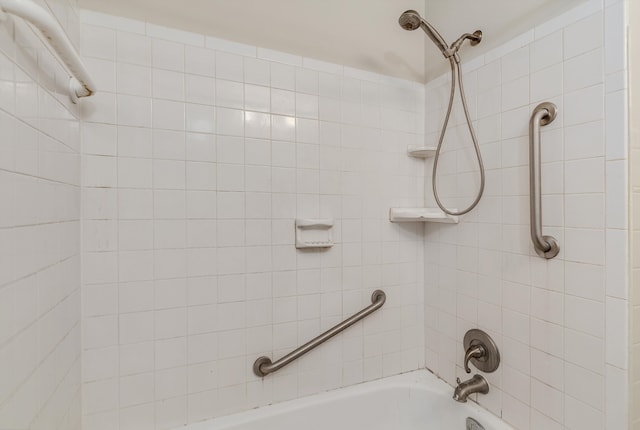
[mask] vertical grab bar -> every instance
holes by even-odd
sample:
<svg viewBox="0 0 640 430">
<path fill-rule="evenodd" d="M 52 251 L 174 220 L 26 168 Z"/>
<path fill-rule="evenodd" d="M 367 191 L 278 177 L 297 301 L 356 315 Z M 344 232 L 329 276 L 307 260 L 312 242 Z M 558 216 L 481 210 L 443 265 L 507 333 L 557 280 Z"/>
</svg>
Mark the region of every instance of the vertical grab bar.
<svg viewBox="0 0 640 430">
<path fill-rule="evenodd" d="M 546 102 L 538 105 L 534 110 L 531 117 L 529 127 L 530 154 L 529 155 L 530 179 L 530 224 L 531 238 L 533 242 L 536 253 L 541 257 L 548 259 L 554 258 L 558 253 L 560 248 L 555 238 L 551 236 L 542 235 L 542 231 L 541 178 L 540 134 L 540 127 L 550 123 L 557 117 L 557 106 L 552 103 Z"/>
</svg>

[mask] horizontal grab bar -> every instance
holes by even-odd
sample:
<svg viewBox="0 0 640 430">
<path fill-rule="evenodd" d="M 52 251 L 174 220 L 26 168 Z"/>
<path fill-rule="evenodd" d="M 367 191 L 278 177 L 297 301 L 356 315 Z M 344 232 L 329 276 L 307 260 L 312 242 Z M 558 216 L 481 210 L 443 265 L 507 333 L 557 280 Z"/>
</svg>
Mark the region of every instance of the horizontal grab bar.
<svg viewBox="0 0 640 430">
<path fill-rule="evenodd" d="M 5 13 L 15 15 L 29 22 L 41 32 L 60 59 L 65 63 L 66 67 L 72 76 L 69 83 L 71 102 L 77 103 L 78 98 L 90 96 L 95 93 L 95 86 L 79 55 L 62 28 L 55 18 L 46 10 L 31 0 L 0 0 L 0 21 L 6 19 Z"/>
<path fill-rule="evenodd" d="M 541 180 L 540 127 L 553 122 L 557 115 L 557 108 L 555 104 L 546 102 L 538 105 L 534 110 L 531 117 L 529 134 L 530 140 L 530 219 L 530 229 L 531 237 L 536 253 L 541 257 L 548 259 L 554 258 L 559 253 L 559 246 L 555 237 L 542 235 L 542 227 Z"/>
<path fill-rule="evenodd" d="M 270 358 L 265 356 L 260 357 L 254 362 L 253 369 L 254 373 L 258 376 L 263 377 L 280 369 L 318 346 L 357 322 L 361 320 L 382 307 L 386 300 L 386 294 L 381 290 L 375 290 L 371 297 L 372 304 L 330 329 L 283 357 L 275 362 L 272 362 Z"/>
</svg>

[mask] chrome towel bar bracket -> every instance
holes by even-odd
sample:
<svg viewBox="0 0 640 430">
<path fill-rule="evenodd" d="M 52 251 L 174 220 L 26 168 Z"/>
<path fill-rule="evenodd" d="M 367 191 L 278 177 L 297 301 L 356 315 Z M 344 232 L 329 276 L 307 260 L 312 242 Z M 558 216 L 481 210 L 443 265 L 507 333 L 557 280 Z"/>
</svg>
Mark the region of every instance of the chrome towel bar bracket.
<svg viewBox="0 0 640 430">
<path fill-rule="evenodd" d="M 552 236 L 542 235 L 541 175 L 540 134 L 540 127 L 553 122 L 557 115 L 557 106 L 552 103 L 546 102 L 538 105 L 534 110 L 530 120 L 529 135 L 530 151 L 529 155 L 530 177 L 530 224 L 531 237 L 536 253 L 541 257 L 548 259 L 554 258 L 559 252 L 560 247 L 556 239 Z"/>
<path fill-rule="evenodd" d="M 356 323 L 382 307 L 386 300 L 386 294 L 381 290 L 375 290 L 371 297 L 372 304 L 335 326 L 321 334 L 275 362 L 272 362 L 270 358 L 265 356 L 260 357 L 254 362 L 253 369 L 254 373 L 259 377 L 263 377 L 278 370 L 310 351 L 328 340 L 352 325 Z"/>
</svg>

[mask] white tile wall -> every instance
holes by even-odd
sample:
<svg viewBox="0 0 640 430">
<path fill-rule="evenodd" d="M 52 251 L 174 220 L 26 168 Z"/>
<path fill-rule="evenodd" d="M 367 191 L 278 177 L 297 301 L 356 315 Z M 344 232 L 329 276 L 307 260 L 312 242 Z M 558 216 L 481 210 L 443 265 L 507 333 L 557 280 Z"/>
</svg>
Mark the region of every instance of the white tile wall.
<svg viewBox="0 0 640 430">
<path fill-rule="evenodd" d="M 80 135 L 76 109 L 68 99 L 68 75 L 31 28 L 17 17 L 0 24 L 0 197 L 3 203 L 0 218 L 0 428 L 79 430 L 81 425 L 80 266 Z M 54 14 L 75 44 L 79 39 L 79 27 L 75 2 L 59 1 L 41 1 L 42 6 Z"/>
<path fill-rule="evenodd" d="M 631 2 L 627 5 L 629 18 L 629 98 L 630 102 L 629 115 L 629 185 L 630 189 L 629 200 L 630 231 L 629 235 L 630 271 L 630 279 L 629 292 L 631 304 L 628 308 L 630 322 L 629 351 L 629 376 L 613 373 L 612 377 L 617 378 L 619 385 L 629 388 L 630 401 L 631 405 L 637 405 L 640 400 L 640 270 L 640 233 L 640 198 L 640 150 L 640 135 L 638 127 L 640 116 L 637 106 L 640 99 L 640 84 L 638 45 L 638 33 L 640 29 L 640 16 L 637 2 Z M 630 428 L 635 429 L 640 428 L 640 412 L 637 407 L 632 407 L 629 412 Z M 614 402 L 610 402 L 613 408 L 617 406 Z"/>
<path fill-rule="evenodd" d="M 387 221 L 389 206 L 422 204 L 424 162 L 406 157 L 406 145 L 423 141 L 424 86 L 313 60 L 137 22 L 83 11 L 82 51 L 102 91 L 84 105 L 83 271 L 84 423 L 86 429 L 166 429 L 236 411 L 423 367 L 423 265 L 422 226 L 393 226 Z M 368 304 L 374 289 L 383 287 L 389 299 L 382 310 L 297 362 L 263 380 L 254 376 L 250 366 L 259 355 L 279 357 Z M 294 246 L 295 217 L 334 217 L 336 246 L 327 251 L 297 251 Z"/>
<path fill-rule="evenodd" d="M 626 88 L 608 84 L 627 69 L 624 51 L 625 2 L 591 1 L 506 44 L 466 69 L 465 82 L 487 169 L 487 185 L 481 205 L 458 225 L 430 225 L 426 228 L 425 309 L 427 366 L 453 385 L 456 377 L 467 378 L 462 368 L 462 340 L 465 330 L 477 326 L 488 331 L 500 346 L 503 360 L 497 372 L 487 375 L 492 391 L 478 402 L 518 429 L 627 429 L 626 383 L 628 346 L 627 289 L 627 190 Z M 543 260 L 534 253 L 529 239 L 528 128 L 529 114 L 540 101 L 552 101 L 559 106 L 560 116 L 542 132 L 543 230 L 559 239 L 561 252 L 554 260 Z M 465 152 L 470 142 L 461 115 L 451 120 L 457 128 L 450 132 L 440 171 L 440 194 L 451 207 L 466 207 L 473 197 L 478 183 L 474 158 Z M 436 142 L 449 90 L 447 76 L 426 85 L 427 119 L 426 142 Z M 429 181 L 426 194 L 432 202 Z"/>
</svg>

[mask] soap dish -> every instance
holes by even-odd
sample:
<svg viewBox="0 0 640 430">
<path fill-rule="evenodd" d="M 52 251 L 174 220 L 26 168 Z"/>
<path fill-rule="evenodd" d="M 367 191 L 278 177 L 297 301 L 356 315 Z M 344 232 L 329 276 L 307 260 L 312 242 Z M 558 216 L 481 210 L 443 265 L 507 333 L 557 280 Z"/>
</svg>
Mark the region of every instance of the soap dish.
<svg viewBox="0 0 640 430">
<path fill-rule="evenodd" d="M 314 248 L 328 248 L 333 246 L 332 234 L 331 233 L 333 225 L 333 219 L 307 219 L 299 218 L 295 220 L 295 231 L 296 241 L 295 245 L 297 249 Z"/>
</svg>

